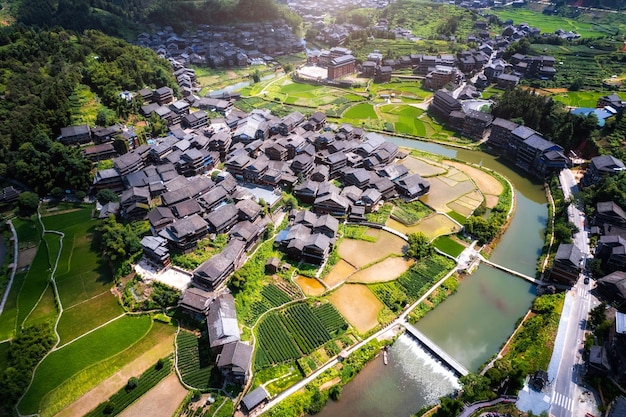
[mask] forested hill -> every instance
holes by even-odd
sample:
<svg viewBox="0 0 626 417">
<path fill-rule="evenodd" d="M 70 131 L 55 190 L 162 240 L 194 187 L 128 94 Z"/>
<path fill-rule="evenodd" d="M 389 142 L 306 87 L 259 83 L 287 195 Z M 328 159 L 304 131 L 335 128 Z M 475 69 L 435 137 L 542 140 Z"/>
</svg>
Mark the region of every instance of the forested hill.
<svg viewBox="0 0 626 417">
<path fill-rule="evenodd" d="M 228 22 L 238 22 L 274 20 L 278 18 L 285 18 L 292 27 L 297 28 L 302 20 L 285 6 L 280 6 L 273 0 L 215 0 L 193 1 L 171 0 L 14 0 L 10 10 L 17 22 L 30 26 L 49 27 L 60 26 L 66 29 L 81 31 L 88 29 L 96 29 L 112 35 L 126 37 L 144 31 L 152 24 L 164 26 L 168 25 L 183 30 L 188 23 L 221 24 Z"/>
<path fill-rule="evenodd" d="M 118 93 L 125 90 L 137 90 L 147 86 L 155 88 L 167 85 L 177 90 L 169 62 L 159 57 L 151 50 L 134 46 L 96 31 L 87 31 L 79 35 L 61 29 L 52 31 L 32 30 L 16 26 L 0 30 L 0 94 L 3 98 L 0 102 L 0 175 L 18 179 L 42 195 L 56 187 L 78 191 L 88 191 L 91 164 L 80 156 L 78 149 L 67 147 L 55 141 L 62 127 L 71 124 L 72 109 L 70 97 L 80 85 L 85 86 L 95 92 L 105 106 L 116 111 L 119 116 L 127 116 L 134 103 L 119 99 Z"/>
</svg>

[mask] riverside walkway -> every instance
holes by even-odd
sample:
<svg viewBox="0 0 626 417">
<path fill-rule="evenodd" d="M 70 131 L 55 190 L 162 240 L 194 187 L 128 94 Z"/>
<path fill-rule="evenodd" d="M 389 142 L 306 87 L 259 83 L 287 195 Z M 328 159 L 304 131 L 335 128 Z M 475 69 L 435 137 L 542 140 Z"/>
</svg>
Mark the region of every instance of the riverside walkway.
<svg viewBox="0 0 626 417">
<path fill-rule="evenodd" d="M 404 326 L 408 332 L 433 354 L 437 357 L 456 373 L 461 376 L 466 376 L 469 372 L 467 369 L 438 346 L 426 336 L 409 323 L 406 323 Z"/>
</svg>

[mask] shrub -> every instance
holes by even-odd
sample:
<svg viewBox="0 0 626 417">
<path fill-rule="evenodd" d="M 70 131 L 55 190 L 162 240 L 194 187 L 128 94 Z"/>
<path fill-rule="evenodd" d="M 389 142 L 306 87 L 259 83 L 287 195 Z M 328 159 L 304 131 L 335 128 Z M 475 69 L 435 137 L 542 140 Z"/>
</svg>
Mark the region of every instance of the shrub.
<svg viewBox="0 0 626 417">
<path fill-rule="evenodd" d="M 131 391 L 137 387 L 139 381 L 137 377 L 130 377 L 128 381 L 126 387 L 126 391 Z"/>
</svg>

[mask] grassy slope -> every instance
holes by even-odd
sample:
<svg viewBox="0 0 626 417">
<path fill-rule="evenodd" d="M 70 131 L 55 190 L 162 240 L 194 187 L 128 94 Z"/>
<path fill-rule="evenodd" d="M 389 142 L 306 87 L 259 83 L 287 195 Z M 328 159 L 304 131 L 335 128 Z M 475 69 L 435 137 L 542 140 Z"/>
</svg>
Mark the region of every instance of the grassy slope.
<svg viewBox="0 0 626 417">
<path fill-rule="evenodd" d="M 173 342 L 176 328 L 168 324 L 154 322 L 148 334 L 136 343 L 115 355 L 107 359 L 87 367 L 78 372 L 44 396 L 41 402 L 41 417 L 51 417 L 105 380 L 131 362 L 139 358 L 149 364 L 156 362 L 160 358 L 174 351 Z M 166 349 L 168 345 L 171 350 Z"/>
<path fill-rule="evenodd" d="M 18 405 L 19 411 L 23 414 L 32 414 L 39 411 L 41 402 L 44 396 L 77 373 L 86 368 L 117 354 L 132 345 L 145 336 L 150 329 L 152 321 L 148 316 L 141 316 L 137 317 L 125 316 L 53 352 L 44 359 L 36 370 L 33 382 L 29 389 Z"/>
<path fill-rule="evenodd" d="M 65 310 L 60 320 L 58 330 L 61 337 L 61 343 L 65 343 L 121 314 L 123 310 L 109 290 L 113 282 L 110 272 L 93 246 L 93 230 L 96 224 L 95 220 L 91 219 L 91 207 L 47 217 L 43 219 L 47 229 L 64 231 L 65 235 L 56 278 L 62 303 Z M 98 310 L 98 314 L 91 313 Z"/>
</svg>

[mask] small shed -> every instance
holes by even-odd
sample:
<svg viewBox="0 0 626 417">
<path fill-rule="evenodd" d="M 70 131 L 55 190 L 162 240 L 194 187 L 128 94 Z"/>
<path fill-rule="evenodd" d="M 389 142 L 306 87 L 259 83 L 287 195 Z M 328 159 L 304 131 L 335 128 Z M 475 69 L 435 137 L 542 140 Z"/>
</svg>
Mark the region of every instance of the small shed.
<svg viewBox="0 0 626 417">
<path fill-rule="evenodd" d="M 277 257 L 272 257 L 267 260 L 267 261 L 265 265 L 265 273 L 269 275 L 277 273 L 280 267 L 280 261 Z"/>
<path fill-rule="evenodd" d="M 262 385 L 258 387 L 242 398 L 242 403 L 246 411 L 250 412 L 256 408 L 266 403 L 269 398 L 269 394 Z"/>
</svg>

